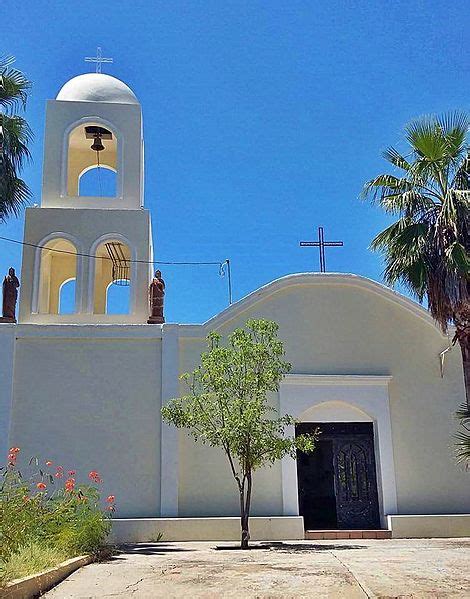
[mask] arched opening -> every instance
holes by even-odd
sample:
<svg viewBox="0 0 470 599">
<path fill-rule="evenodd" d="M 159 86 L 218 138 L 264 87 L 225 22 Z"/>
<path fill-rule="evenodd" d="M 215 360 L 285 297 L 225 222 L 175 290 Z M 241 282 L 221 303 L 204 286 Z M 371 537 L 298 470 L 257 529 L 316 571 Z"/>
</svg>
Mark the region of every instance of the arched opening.
<svg viewBox="0 0 470 599">
<path fill-rule="evenodd" d="M 116 197 L 117 193 L 117 175 L 116 171 L 106 166 L 101 165 L 101 166 L 96 165 L 85 170 L 79 178 L 79 196 L 91 197 L 95 196 L 104 197 Z"/>
<path fill-rule="evenodd" d="M 59 291 L 59 295 L 58 314 L 73 314 L 75 311 L 76 283 L 76 278 L 65 280 L 61 285 Z"/>
<path fill-rule="evenodd" d="M 76 279 L 77 271 L 77 251 L 75 245 L 67 239 L 60 238 L 56 238 L 47 242 L 40 252 L 39 308 L 39 313 L 50 314 L 59 314 L 60 297 L 62 291 L 69 296 L 70 289 L 63 290 L 62 287 L 68 282 Z M 66 301 L 71 311 L 65 313 L 71 313 L 75 312 L 75 299 L 70 306 L 70 300 Z"/>
<path fill-rule="evenodd" d="M 93 313 L 98 314 L 123 314 L 130 313 L 131 252 L 128 245 L 117 239 L 109 239 L 100 243 L 96 250 L 94 284 L 94 290 Z"/>
<path fill-rule="evenodd" d="M 107 288 L 106 299 L 106 314 L 129 314 L 130 310 L 130 282 L 127 280 L 117 280 L 109 284 Z"/>
<path fill-rule="evenodd" d="M 116 134 L 109 128 L 95 122 L 90 122 L 76 126 L 70 133 L 68 139 L 67 170 L 67 195 L 72 196 L 105 197 L 117 197 L 116 179 L 117 167 L 117 150 L 118 146 Z"/>
</svg>

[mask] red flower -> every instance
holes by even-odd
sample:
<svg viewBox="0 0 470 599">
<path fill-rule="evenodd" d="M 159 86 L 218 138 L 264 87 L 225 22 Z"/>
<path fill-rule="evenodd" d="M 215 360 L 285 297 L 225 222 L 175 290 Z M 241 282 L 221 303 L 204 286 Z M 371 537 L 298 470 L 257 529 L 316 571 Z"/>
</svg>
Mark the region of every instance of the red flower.
<svg viewBox="0 0 470 599">
<path fill-rule="evenodd" d="M 53 462 L 49 460 L 48 459 L 45 463 L 47 467 L 48 465 L 48 467 L 52 466 Z"/>
<path fill-rule="evenodd" d="M 55 477 L 59 479 L 63 477 L 63 472 L 58 470 L 55 474 Z"/>
<path fill-rule="evenodd" d="M 110 495 L 106 498 L 106 502 L 109 503 L 114 503 L 115 501 L 115 497 L 114 495 Z"/>
<path fill-rule="evenodd" d="M 56 471 L 63 471 L 64 469 L 63 467 L 59 465 L 56 469 L 58 470 Z"/>
<path fill-rule="evenodd" d="M 36 489 L 42 490 L 46 489 L 46 484 L 42 482 L 38 482 L 40 483 L 37 483 L 36 487 L 38 488 Z"/>
<path fill-rule="evenodd" d="M 89 479 L 96 483 L 101 483 L 102 481 L 102 480 L 97 471 L 90 471 L 88 475 Z"/>
<path fill-rule="evenodd" d="M 112 505 L 108 505 L 106 509 L 109 511 L 114 511 L 114 506 Z"/>
<path fill-rule="evenodd" d="M 18 454 L 16 453 L 20 452 L 20 448 L 16 447 L 11 447 L 13 448 L 10 448 L 9 452 L 11 453 Z"/>
<path fill-rule="evenodd" d="M 74 476 L 76 473 L 76 471 L 74 470 L 70 470 L 69 472 L 68 470 L 68 475 L 70 476 Z"/>
<path fill-rule="evenodd" d="M 65 483 L 65 490 L 69 492 L 73 491 L 73 490 L 75 486 L 75 479 L 73 478 L 69 478 Z"/>
<path fill-rule="evenodd" d="M 10 453 L 8 456 L 8 460 L 9 464 L 14 465 L 16 461 L 17 456 L 16 453 Z"/>
</svg>

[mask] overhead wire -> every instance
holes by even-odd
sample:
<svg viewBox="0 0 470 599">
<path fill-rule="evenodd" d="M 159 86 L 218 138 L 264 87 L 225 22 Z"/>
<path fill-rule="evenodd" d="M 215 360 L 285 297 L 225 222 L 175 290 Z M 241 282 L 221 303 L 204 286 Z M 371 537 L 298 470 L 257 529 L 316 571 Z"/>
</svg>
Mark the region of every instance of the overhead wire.
<svg viewBox="0 0 470 599">
<path fill-rule="evenodd" d="M 125 262 L 132 263 L 143 264 L 177 266 L 181 265 L 186 266 L 219 266 L 219 276 L 224 277 L 226 273 L 225 268 L 227 269 L 228 283 L 228 303 L 232 305 L 232 293 L 231 270 L 230 260 L 226 259 L 222 261 L 164 261 L 154 260 L 150 261 L 144 260 L 130 259 Z M 24 246 L 41 249 L 45 249 L 49 251 L 94 259 L 100 259 L 111 260 L 110 256 L 99 256 L 75 251 L 51 248 L 46 245 L 41 245 L 10 238 L 4 236 L 0 236 L 0 240 Z"/>
<path fill-rule="evenodd" d="M 111 258 L 107 256 L 100 256 L 69 250 L 51 248 L 46 245 L 40 245 L 0 236 L 0 240 L 34 248 L 45 249 L 52 252 L 68 254 L 78 256 L 87 257 L 95 259 L 106 259 L 111 260 Z M 221 266 L 227 261 L 206 261 L 208 262 L 200 261 L 162 261 L 154 260 L 150 261 L 133 259 L 129 259 L 125 262 L 133 263 L 150 264 L 173 265 L 214 265 Z"/>
</svg>

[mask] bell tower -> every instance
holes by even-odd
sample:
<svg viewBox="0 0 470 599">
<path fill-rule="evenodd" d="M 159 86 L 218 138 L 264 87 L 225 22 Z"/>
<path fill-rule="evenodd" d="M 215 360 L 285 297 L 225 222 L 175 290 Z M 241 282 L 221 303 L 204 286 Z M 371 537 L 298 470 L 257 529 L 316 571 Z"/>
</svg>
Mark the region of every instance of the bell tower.
<svg viewBox="0 0 470 599">
<path fill-rule="evenodd" d="M 144 154 L 141 107 L 133 91 L 120 80 L 105 74 L 91 73 L 75 77 L 64 85 L 55 99 L 47 102 L 41 206 L 26 209 L 24 241 L 41 248 L 25 246 L 22 267 L 22 289 L 19 317 L 20 322 L 44 323 L 145 323 L 148 317 L 148 285 L 151 273 L 152 247 L 150 214 L 143 207 L 143 190 Z M 126 301 L 121 302 L 122 313 L 108 313 L 108 294 L 116 287 L 128 287 Z M 74 297 L 65 314 L 62 297 L 65 284 Z"/>
</svg>

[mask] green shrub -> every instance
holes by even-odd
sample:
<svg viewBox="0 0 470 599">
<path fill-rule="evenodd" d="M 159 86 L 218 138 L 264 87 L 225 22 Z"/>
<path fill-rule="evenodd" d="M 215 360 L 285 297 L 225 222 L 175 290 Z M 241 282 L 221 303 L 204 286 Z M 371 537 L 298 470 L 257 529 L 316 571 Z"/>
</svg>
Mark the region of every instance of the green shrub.
<svg viewBox="0 0 470 599">
<path fill-rule="evenodd" d="M 1 469 L 2 475 L 0 479 L 0 580 L 7 580 L 13 570 L 17 572 L 19 560 L 30 552 L 39 563 L 47 563 L 59 556 L 59 560 L 87 553 L 96 553 L 101 549 L 110 530 L 112 514 L 115 508 L 115 496 L 110 496 L 102 503 L 100 499 L 99 485 L 102 481 L 98 473 L 93 470 L 87 475 L 92 484 L 82 485 L 76 484 L 75 471 L 68 471 L 66 478 L 63 467 L 59 466 L 51 470 L 52 462 L 45 462 L 45 469 L 40 468 L 37 458 L 30 460 L 28 477 L 23 476 L 16 464 L 19 448 L 11 448 L 7 465 Z"/>
</svg>

